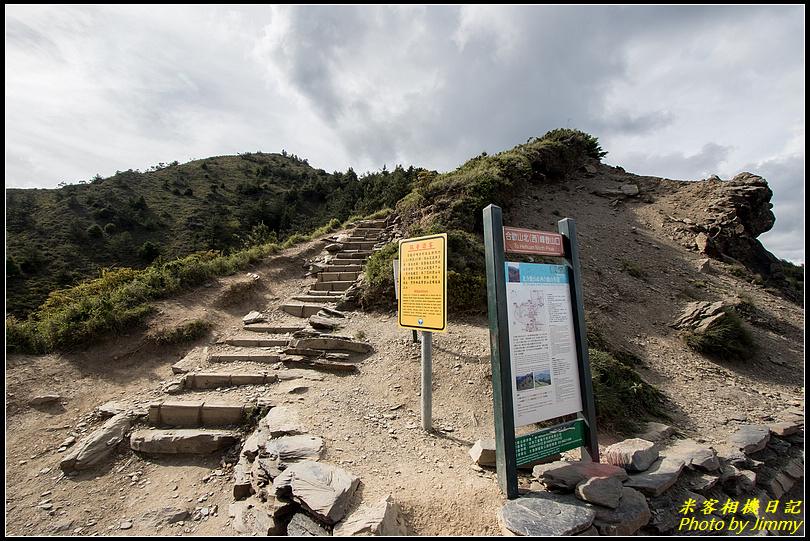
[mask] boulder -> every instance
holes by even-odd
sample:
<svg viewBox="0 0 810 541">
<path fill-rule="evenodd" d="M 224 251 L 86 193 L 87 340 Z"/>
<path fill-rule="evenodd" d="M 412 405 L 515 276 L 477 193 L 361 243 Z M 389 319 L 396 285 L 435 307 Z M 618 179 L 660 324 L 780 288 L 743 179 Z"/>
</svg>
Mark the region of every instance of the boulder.
<svg viewBox="0 0 810 541">
<path fill-rule="evenodd" d="M 621 536 L 627 536 L 635 534 L 638 530 L 649 523 L 651 516 L 651 512 L 646 498 L 639 492 L 626 486 L 615 510 L 603 507 L 595 507 L 596 515 L 593 523 L 600 535 Z"/>
<path fill-rule="evenodd" d="M 685 467 L 705 471 L 712 471 L 716 470 L 721 466 L 716 452 L 710 447 L 702 446 L 691 440 L 679 440 L 670 447 L 666 449 L 666 456 L 683 460 Z"/>
<path fill-rule="evenodd" d="M 362 505 L 334 527 L 333 536 L 360 536 L 365 535 L 388 536 L 405 536 L 406 530 L 403 519 L 400 513 L 399 505 L 394 502 L 393 496 L 389 495 L 375 505 Z"/>
<path fill-rule="evenodd" d="M 662 457 L 653 463 L 650 468 L 643 472 L 629 476 L 623 485 L 637 490 L 649 497 L 655 497 L 660 495 L 676 482 L 684 466 L 684 461 L 676 458 Z"/>
<path fill-rule="evenodd" d="M 265 446 L 266 453 L 269 458 L 277 460 L 279 467 L 283 469 L 286 465 L 304 460 L 318 461 L 322 457 L 324 450 L 323 438 L 305 435 L 296 435 L 294 436 L 285 436 L 275 439 L 268 440 Z"/>
<path fill-rule="evenodd" d="M 538 465 L 533 468 L 533 476 L 551 490 L 573 491 L 580 482 L 591 477 L 615 477 L 621 481 L 627 480 L 628 474 L 623 468 L 609 464 L 581 461 L 557 461 L 547 464 Z"/>
<path fill-rule="evenodd" d="M 306 427 L 302 424 L 296 411 L 285 406 L 279 406 L 271 409 L 260 422 L 260 427 L 265 429 L 271 438 L 275 438 L 285 435 L 294 435 L 305 434 L 307 431 Z"/>
<path fill-rule="evenodd" d="M 615 509 L 619 506 L 619 502 L 622 496 L 623 488 L 622 482 L 617 477 L 594 477 L 582 481 L 575 487 L 575 496 L 581 500 L 591 503 Z"/>
<path fill-rule="evenodd" d="M 194 371 L 199 371 L 206 362 L 210 355 L 208 347 L 195 347 L 182 359 L 173 365 L 172 368 L 173 373 L 178 374 L 182 374 Z"/>
<path fill-rule="evenodd" d="M 288 537 L 315 536 L 321 537 L 330 535 L 330 532 L 315 520 L 304 513 L 299 513 L 294 514 L 287 525 L 287 530 L 286 534 Z"/>
<path fill-rule="evenodd" d="M 475 464 L 482 466 L 487 466 L 494 467 L 496 464 L 496 448 L 494 439 L 479 439 L 470 450 L 469 454 Z"/>
<path fill-rule="evenodd" d="M 286 534 L 286 524 L 282 521 L 277 520 L 271 516 L 267 507 L 263 502 L 254 496 L 245 500 L 232 503 L 229 508 L 229 515 L 232 519 L 232 526 L 237 533 L 254 536 L 277 536 Z"/>
<path fill-rule="evenodd" d="M 247 325 L 266 321 L 268 319 L 261 312 L 253 310 L 249 313 L 243 317 L 243 324 Z"/>
<path fill-rule="evenodd" d="M 736 431 L 729 436 L 729 441 L 735 448 L 740 450 L 747 455 L 756 452 L 765 448 L 770 438 L 770 431 L 768 427 L 763 425 L 745 425 L 739 427 Z"/>
<path fill-rule="evenodd" d="M 673 328 L 688 330 L 693 330 L 699 332 L 705 332 L 709 326 L 726 316 L 725 305 L 722 301 L 713 302 L 701 301 L 697 301 L 688 304 L 684 309 L 680 318 L 672 324 Z"/>
</svg>

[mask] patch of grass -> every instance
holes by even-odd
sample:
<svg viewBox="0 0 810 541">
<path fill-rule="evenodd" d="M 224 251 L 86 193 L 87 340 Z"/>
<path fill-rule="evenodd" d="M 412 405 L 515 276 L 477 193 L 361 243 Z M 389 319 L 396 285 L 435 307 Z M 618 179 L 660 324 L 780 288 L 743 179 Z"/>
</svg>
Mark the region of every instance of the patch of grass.
<svg viewBox="0 0 810 541">
<path fill-rule="evenodd" d="M 212 326 L 210 322 L 203 320 L 196 320 L 172 329 L 161 329 L 149 335 L 149 339 L 159 345 L 167 345 L 193 342 L 202 338 L 208 333 Z"/>
<path fill-rule="evenodd" d="M 263 407 L 253 406 L 247 414 L 243 417 L 241 421 L 237 426 L 237 431 L 246 436 L 248 436 L 256 430 L 262 418 L 267 415 L 271 408 L 270 406 L 261 406 Z"/>
<path fill-rule="evenodd" d="M 645 270 L 635 263 L 624 259 L 620 260 L 621 267 L 623 271 L 629 274 L 633 277 L 639 279 L 646 279 L 647 273 Z"/>
<path fill-rule="evenodd" d="M 664 396 L 659 389 L 645 382 L 633 368 L 621 362 L 609 353 L 589 348 L 589 352 L 596 414 L 598 423 L 605 428 L 629 434 L 638 430 L 642 423 L 651 415 L 664 418 L 668 417 L 661 409 Z"/>
<path fill-rule="evenodd" d="M 726 270 L 728 274 L 737 278 L 747 281 L 752 281 L 753 277 L 752 273 L 742 265 L 729 265 Z"/>
<path fill-rule="evenodd" d="M 753 357 L 757 351 L 757 345 L 751 332 L 747 329 L 739 316 L 732 310 L 726 310 L 726 316 L 709 326 L 704 332 L 690 331 L 685 332 L 682 336 L 687 346 L 698 352 L 719 357 L 724 360 L 747 360 Z"/>
<path fill-rule="evenodd" d="M 53 351 L 67 351 L 100 342 L 113 334 L 128 331 L 143 323 L 153 309 L 152 302 L 172 296 L 199 286 L 212 277 L 229 275 L 255 264 L 267 255 L 278 251 L 278 245 L 268 244 L 224 255 L 214 251 L 201 252 L 167 263 L 158 262 L 140 271 L 127 268 L 102 270 L 100 277 L 69 288 L 51 292 L 46 302 L 23 322 L 11 316 L 6 318 L 6 349 L 8 353 L 45 353 Z"/>
</svg>

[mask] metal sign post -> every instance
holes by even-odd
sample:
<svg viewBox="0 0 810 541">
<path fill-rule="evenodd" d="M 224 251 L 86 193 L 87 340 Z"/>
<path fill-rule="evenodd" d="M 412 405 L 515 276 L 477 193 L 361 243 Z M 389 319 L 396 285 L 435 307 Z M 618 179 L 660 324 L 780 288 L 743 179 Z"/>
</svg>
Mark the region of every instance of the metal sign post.
<svg viewBox="0 0 810 541">
<path fill-rule="evenodd" d="M 582 447 L 583 459 L 599 462 L 593 399 L 574 221 L 570 219 L 560 220 L 557 234 L 502 226 L 501 208 L 490 204 L 484 211 L 484 225 L 496 442 L 496 465 L 499 485 L 509 499 L 518 496 L 517 467 L 575 447 Z M 545 265 L 530 263 L 507 263 L 504 257 L 505 252 L 558 256 L 563 258 L 565 265 Z M 516 437 L 515 426 L 523 426 L 576 413 L 578 419 Z"/>
</svg>

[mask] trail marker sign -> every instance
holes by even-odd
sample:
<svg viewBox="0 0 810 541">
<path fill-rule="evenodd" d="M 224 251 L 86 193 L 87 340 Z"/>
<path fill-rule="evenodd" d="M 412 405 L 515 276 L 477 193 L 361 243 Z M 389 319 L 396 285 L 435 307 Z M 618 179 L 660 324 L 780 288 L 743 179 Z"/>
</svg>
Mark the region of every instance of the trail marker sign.
<svg viewBox="0 0 810 541">
<path fill-rule="evenodd" d="M 496 460 L 498 483 L 509 499 L 518 497 L 517 467 L 580 446 L 583 458 L 598 462 L 599 456 L 594 407 L 575 226 L 572 219 L 559 220 L 557 233 L 502 226 L 501 208 L 490 205 L 484 209 L 484 236 L 486 256 L 493 392 L 495 414 Z M 555 265 L 505 261 L 505 252 L 561 257 L 563 264 Z M 541 430 L 516 436 L 516 428 L 573 414 L 578 418 Z"/>
</svg>

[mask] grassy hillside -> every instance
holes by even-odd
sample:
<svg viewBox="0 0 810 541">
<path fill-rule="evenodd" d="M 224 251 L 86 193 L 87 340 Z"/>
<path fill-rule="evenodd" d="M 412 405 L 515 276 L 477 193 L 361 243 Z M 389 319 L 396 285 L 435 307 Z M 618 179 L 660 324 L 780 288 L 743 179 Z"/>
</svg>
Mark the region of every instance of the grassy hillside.
<svg viewBox="0 0 810 541">
<path fill-rule="evenodd" d="M 337 218 L 341 223 L 354 214 L 368 214 L 386 207 L 392 208 L 400 198 L 411 191 L 419 170 L 398 168 L 359 176 L 353 171 L 328 173 L 293 155 L 256 153 L 207 158 L 186 163 L 159 164 L 144 172 L 130 170 L 54 189 L 40 190 L 6 189 L 7 226 L 6 231 L 7 313 L 22 319 L 45 302 L 50 292 L 101 276 L 104 269 L 116 267 L 143 269 L 155 261 L 171 261 L 196 252 L 227 252 L 257 244 L 283 241 L 296 233 L 307 234 Z"/>
<path fill-rule="evenodd" d="M 403 220 L 401 226 L 413 236 L 443 232 L 448 233 L 448 294 L 450 310 L 474 309 L 483 311 L 486 306 L 486 276 L 483 239 L 483 210 L 489 203 L 504 207 L 505 217 L 509 212 L 510 196 L 527 184 L 564 183 L 576 171 L 590 160 L 599 160 L 607 154 L 599 146 L 597 138 L 580 131 L 569 129 L 556 129 L 509 150 L 490 156 L 485 153 L 469 160 L 454 171 L 442 174 L 426 171 L 420 173 L 414 190 L 402 199 L 395 208 Z M 397 257 L 397 251 L 393 248 L 376 253 L 369 261 L 363 302 L 367 306 L 391 305 L 395 300 L 393 278 L 390 274 L 391 261 Z"/>
</svg>

